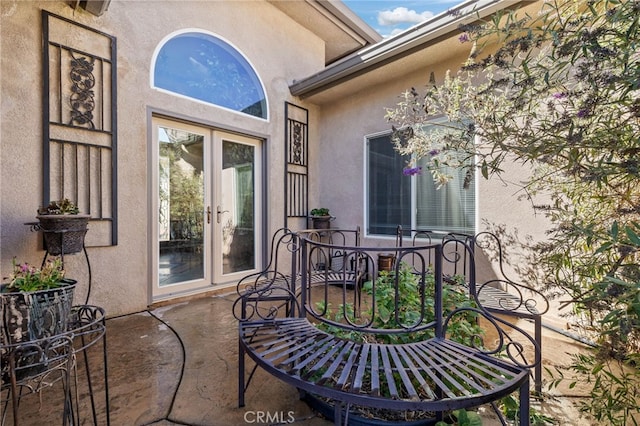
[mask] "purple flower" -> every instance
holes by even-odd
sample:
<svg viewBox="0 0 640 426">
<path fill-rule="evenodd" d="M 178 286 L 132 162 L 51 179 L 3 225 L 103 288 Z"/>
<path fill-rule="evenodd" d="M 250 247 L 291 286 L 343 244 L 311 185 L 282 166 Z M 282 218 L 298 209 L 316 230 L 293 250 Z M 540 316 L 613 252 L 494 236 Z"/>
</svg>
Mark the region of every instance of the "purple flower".
<svg viewBox="0 0 640 426">
<path fill-rule="evenodd" d="M 563 92 L 559 92 L 557 93 L 556 93 L 552 96 L 556 99 L 560 99 L 565 98 L 567 97 L 567 93 Z"/>
<path fill-rule="evenodd" d="M 429 155 L 433 157 L 434 156 L 438 155 L 440 152 L 441 151 L 437 149 L 433 149 L 429 151 Z"/>
<path fill-rule="evenodd" d="M 408 176 L 417 175 L 422 173 L 422 167 L 418 166 L 420 167 L 408 167 L 404 169 L 403 170 L 403 175 Z"/>
<path fill-rule="evenodd" d="M 459 36 L 459 40 L 461 43 L 465 43 L 470 41 L 469 35 L 466 33 L 464 33 Z"/>
<path fill-rule="evenodd" d="M 579 118 L 583 118 L 587 116 L 588 116 L 589 112 L 587 109 L 582 109 L 578 111 L 577 116 Z"/>
</svg>

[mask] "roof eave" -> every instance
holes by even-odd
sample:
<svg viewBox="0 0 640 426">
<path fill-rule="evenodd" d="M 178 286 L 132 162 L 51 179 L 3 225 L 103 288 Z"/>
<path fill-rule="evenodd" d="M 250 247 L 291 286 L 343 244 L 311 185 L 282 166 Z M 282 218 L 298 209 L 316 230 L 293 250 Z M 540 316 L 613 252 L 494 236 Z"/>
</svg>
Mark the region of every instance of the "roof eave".
<svg viewBox="0 0 640 426">
<path fill-rule="evenodd" d="M 446 12 L 442 13 L 395 36 L 386 39 L 376 44 L 365 48 L 343 59 L 332 64 L 321 71 L 302 80 L 294 81 L 289 87 L 292 95 L 304 98 L 324 91 L 350 79 L 366 73 L 394 60 L 396 60 L 435 43 L 442 37 L 459 30 L 460 25 L 467 24 L 490 15 L 500 10 L 515 6 L 523 1 L 517 0 L 469 0 Z"/>
</svg>

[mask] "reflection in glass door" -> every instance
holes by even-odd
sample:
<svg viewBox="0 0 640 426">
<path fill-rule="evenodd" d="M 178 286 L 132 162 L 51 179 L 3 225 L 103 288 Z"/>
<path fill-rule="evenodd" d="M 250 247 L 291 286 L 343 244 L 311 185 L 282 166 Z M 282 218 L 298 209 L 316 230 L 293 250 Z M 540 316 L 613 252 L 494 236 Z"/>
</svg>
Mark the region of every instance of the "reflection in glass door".
<svg viewBox="0 0 640 426">
<path fill-rule="evenodd" d="M 256 140 L 229 134 L 216 133 L 216 144 L 221 150 L 220 160 L 221 164 L 221 173 L 216 197 L 217 203 L 216 211 L 217 233 L 219 243 L 215 247 L 221 247 L 221 253 L 216 270 L 216 279 L 220 282 L 228 282 L 257 268 L 258 237 L 259 233 L 256 211 L 258 211 L 259 199 L 256 189 L 260 174 L 260 152 Z"/>
<path fill-rule="evenodd" d="M 254 247 L 255 243 L 253 210 L 254 209 L 253 172 L 253 147 L 223 140 L 222 195 L 222 203 L 227 210 L 221 212 L 224 218 L 222 223 L 223 247 L 223 274 L 227 274 L 254 268 Z"/>
<path fill-rule="evenodd" d="M 177 284 L 189 283 L 188 287 L 208 285 L 205 274 L 206 268 L 205 221 L 205 146 L 206 132 L 179 125 L 167 125 L 160 123 L 155 127 L 157 139 L 158 158 L 157 165 L 158 189 L 157 198 L 158 208 L 157 228 L 158 252 L 158 289 L 156 293 L 162 294 L 184 290 L 183 286 L 178 290 L 174 288 Z"/>
<path fill-rule="evenodd" d="M 153 299 L 168 298 L 209 289 L 214 285 L 234 284 L 241 276 L 257 271 L 259 264 L 262 232 L 257 212 L 261 212 L 261 140 L 159 118 L 153 118 L 154 135 L 152 181 L 156 191 L 152 206 L 153 223 L 152 242 Z"/>
</svg>

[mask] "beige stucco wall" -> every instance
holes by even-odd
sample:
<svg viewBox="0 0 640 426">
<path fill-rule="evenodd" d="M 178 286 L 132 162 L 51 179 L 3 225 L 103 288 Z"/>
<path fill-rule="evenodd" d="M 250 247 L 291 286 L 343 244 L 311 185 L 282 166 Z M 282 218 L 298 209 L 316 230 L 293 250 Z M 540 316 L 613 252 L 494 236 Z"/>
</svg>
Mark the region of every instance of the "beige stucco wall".
<svg viewBox="0 0 640 426">
<path fill-rule="evenodd" d="M 365 239 L 368 243 L 383 246 L 395 244 L 393 237 L 367 237 L 365 226 L 365 198 L 366 194 L 365 179 L 366 155 L 365 136 L 391 131 L 391 124 L 384 119 L 386 109 L 394 107 L 400 100 L 399 94 L 413 87 L 419 91 L 427 85 L 430 73 L 434 72 L 437 83 L 442 81 L 447 70 L 457 70 L 468 54 L 468 50 L 452 49 L 450 43 L 433 46 L 430 52 L 431 61 L 425 61 L 419 71 L 404 75 L 401 67 L 392 65 L 382 69 L 388 73 L 385 84 L 375 83 L 363 90 L 334 102 L 323 105 L 321 117 L 322 136 L 321 134 L 318 168 L 322 178 L 319 183 L 320 204 L 329 208 L 336 218 L 335 223 L 337 227 L 351 228 L 358 225 L 363 227 Z M 490 229 L 484 223 L 504 225 L 509 232 L 517 231 L 523 237 L 527 235 L 540 239 L 544 237 L 544 232 L 548 227 L 548 221 L 544 216 L 533 211 L 533 201 L 522 198 L 525 193 L 520 185 L 529 171 L 518 164 L 506 164 L 502 179 L 495 177 L 487 181 L 478 174 L 477 213 L 477 232 Z M 490 265 L 484 260 L 480 260 L 480 276 L 489 278 L 498 266 Z M 369 78 L 375 81 L 385 77 L 378 74 Z M 520 277 L 510 275 L 514 280 Z M 450 52 L 457 52 L 455 57 Z"/>
<path fill-rule="evenodd" d="M 0 165 L 0 272 L 2 277 L 8 276 L 12 258 L 39 264 L 44 254 L 39 244 L 38 235 L 23 224 L 33 220 L 41 199 L 42 187 L 41 108 L 42 98 L 41 67 L 41 8 L 117 37 L 118 118 L 118 245 L 111 247 L 92 247 L 88 249 L 93 275 L 90 303 L 105 307 L 109 316 L 144 310 L 150 301 L 149 282 L 149 211 L 148 164 L 150 117 L 154 111 L 225 129 L 238 131 L 264 138 L 266 142 L 268 200 L 268 227 L 272 230 L 283 225 L 282 184 L 283 180 L 284 100 L 295 101 L 289 96 L 288 83 L 321 70 L 324 63 L 324 43 L 267 2 L 137 1 L 114 0 L 101 18 L 70 7 L 67 1 L 4 1 L 0 2 L 1 30 L 1 100 Z M 248 58 L 264 84 L 268 100 L 269 120 L 263 121 L 150 89 L 150 70 L 153 53 L 160 41 L 173 32 L 185 29 L 202 29 L 219 36 L 233 45 Z M 73 255 L 65 259 L 68 274 L 80 280 L 79 295 L 86 295 L 87 275 L 83 256 Z M 311 138 L 317 138 L 317 120 L 311 129 Z M 313 115 L 317 108 L 310 106 Z"/>
<path fill-rule="evenodd" d="M 1 99 L 0 142 L 0 276 L 9 275 L 12 257 L 38 264 L 44 255 L 37 234 L 30 231 L 23 223 L 33 221 L 42 193 L 41 103 L 41 8 L 118 37 L 118 186 L 119 230 L 117 247 L 89 247 L 93 278 L 90 303 L 106 307 L 109 316 L 144 310 L 150 301 L 150 220 L 149 155 L 151 114 L 162 114 L 217 128 L 250 134 L 265 139 L 267 192 L 265 211 L 268 235 L 283 224 L 284 101 L 290 101 L 310 110 L 310 208 L 326 205 L 337 218 L 333 226 L 348 228 L 365 225 L 365 136 L 390 130 L 384 118 L 385 108 L 395 105 L 401 92 L 411 87 L 423 88 L 432 70 L 440 82 L 447 69 L 456 69 L 467 53 L 449 42 L 432 47 L 420 70 L 407 74 L 402 63 L 390 64 L 365 78 L 371 83 L 358 93 L 340 92 L 339 85 L 332 102 L 314 105 L 313 101 L 291 98 L 288 87 L 291 83 L 320 71 L 324 65 L 324 44 L 321 40 L 265 1 L 204 2 L 200 1 L 140 1 L 112 0 L 108 10 L 101 18 L 70 7 L 66 1 L 1 1 L 0 6 Z M 269 120 L 259 120 L 150 89 L 150 69 L 154 50 L 163 39 L 174 32 L 186 29 L 201 29 L 219 36 L 232 44 L 247 57 L 262 80 L 268 99 Z M 518 200 L 519 187 L 497 180 L 479 182 L 478 221 L 502 224 L 525 235 L 542 236 L 547 221 L 533 214 L 530 202 Z M 83 256 L 73 255 L 65 259 L 69 273 L 80 281 L 79 296 L 84 299 L 88 280 Z M 515 164 L 506 176 L 508 181 L 518 182 L 525 171 Z M 303 219 L 289 223 L 292 228 L 305 228 Z M 394 241 L 369 238 L 368 243 L 386 244 Z"/>
</svg>

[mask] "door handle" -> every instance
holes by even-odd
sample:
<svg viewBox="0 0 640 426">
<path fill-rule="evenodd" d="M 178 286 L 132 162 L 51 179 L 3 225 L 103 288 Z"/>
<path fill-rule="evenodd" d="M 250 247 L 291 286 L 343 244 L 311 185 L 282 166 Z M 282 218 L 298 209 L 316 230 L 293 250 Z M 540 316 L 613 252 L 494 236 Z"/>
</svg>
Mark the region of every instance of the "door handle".
<svg viewBox="0 0 640 426">
<path fill-rule="evenodd" d="M 218 204 L 216 213 L 217 217 L 217 223 L 219 224 L 221 221 L 221 215 L 224 213 L 228 212 L 228 210 L 221 210 L 221 208 Z"/>
<path fill-rule="evenodd" d="M 206 210 L 207 220 L 207 224 L 210 224 L 211 222 L 211 210 L 210 206 L 207 206 L 207 212 Z"/>
</svg>

